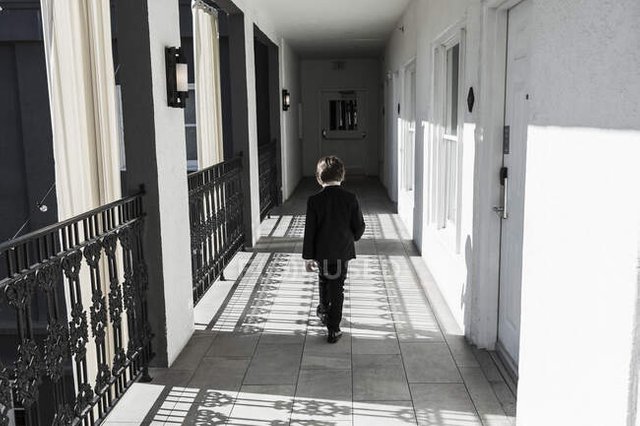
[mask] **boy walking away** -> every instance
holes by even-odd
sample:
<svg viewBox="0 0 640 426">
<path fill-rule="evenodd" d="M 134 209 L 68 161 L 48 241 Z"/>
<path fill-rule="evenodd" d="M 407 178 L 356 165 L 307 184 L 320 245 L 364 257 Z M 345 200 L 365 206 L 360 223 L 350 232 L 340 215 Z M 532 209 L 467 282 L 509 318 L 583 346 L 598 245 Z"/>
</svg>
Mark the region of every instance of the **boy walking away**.
<svg viewBox="0 0 640 426">
<path fill-rule="evenodd" d="M 317 165 L 316 178 L 323 190 L 308 198 L 303 248 L 303 259 L 306 259 L 306 268 L 308 272 L 317 271 L 319 276 L 319 288 L 320 302 L 317 309 L 317 314 L 328 330 L 328 343 L 336 343 L 342 335 L 340 327 L 344 297 L 344 283 L 347 273 L 348 261 L 355 258 L 355 249 L 354 242 L 361 238 L 365 229 L 365 224 L 359 203 L 355 195 L 343 189 L 341 185 L 345 175 L 345 169 L 341 160 L 334 156 L 320 158 Z"/>
</svg>

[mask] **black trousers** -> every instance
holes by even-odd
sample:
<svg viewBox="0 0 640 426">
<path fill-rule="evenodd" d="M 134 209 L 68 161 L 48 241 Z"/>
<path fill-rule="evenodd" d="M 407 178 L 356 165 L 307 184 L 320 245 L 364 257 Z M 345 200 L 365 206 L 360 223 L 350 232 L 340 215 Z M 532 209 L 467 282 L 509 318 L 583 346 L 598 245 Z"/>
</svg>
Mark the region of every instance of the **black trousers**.
<svg viewBox="0 0 640 426">
<path fill-rule="evenodd" d="M 323 262 L 319 262 L 319 293 L 320 303 L 317 311 L 326 313 L 327 319 L 327 328 L 332 331 L 339 331 L 342 317 L 342 313 L 344 298 L 344 282 L 347 275 L 348 261 L 339 261 L 334 263 Z"/>
</svg>

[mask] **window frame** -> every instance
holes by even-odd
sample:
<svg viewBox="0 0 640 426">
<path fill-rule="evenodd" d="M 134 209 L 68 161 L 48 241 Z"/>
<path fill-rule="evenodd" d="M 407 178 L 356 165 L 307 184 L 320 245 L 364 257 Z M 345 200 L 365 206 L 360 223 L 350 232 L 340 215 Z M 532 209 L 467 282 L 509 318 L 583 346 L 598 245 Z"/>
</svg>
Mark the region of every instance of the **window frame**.
<svg viewBox="0 0 640 426">
<path fill-rule="evenodd" d="M 448 30 L 433 43 L 433 64 L 432 97 L 433 113 L 430 134 L 431 145 L 427 153 L 431 168 L 429 189 L 430 207 L 427 212 L 427 222 L 435 226 L 449 247 L 457 253 L 460 253 L 462 188 L 463 140 L 465 105 L 464 99 L 465 85 L 465 30 L 463 23 L 459 23 Z M 447 130 L 450 120 L 450 111 L 453 100 L 450 95 L 451 79 L 449 67 L 449 53 L 457 44 L 458 48 L 457 103 L 455 135 Z"/>
</svg>

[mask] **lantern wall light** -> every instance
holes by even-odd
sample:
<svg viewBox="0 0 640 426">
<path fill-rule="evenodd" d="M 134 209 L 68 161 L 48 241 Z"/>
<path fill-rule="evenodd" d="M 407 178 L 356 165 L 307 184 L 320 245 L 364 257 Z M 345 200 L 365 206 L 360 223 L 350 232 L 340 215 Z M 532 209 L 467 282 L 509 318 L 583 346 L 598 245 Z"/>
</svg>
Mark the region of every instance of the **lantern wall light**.
<svg viewBox="0 0 640 426">
<path fill-rule="evenodd" d="M 288 111 L 291 105 L 291 97 L 290 93 L 287 89 L 283 89 L 282 92 L 282 105 L 283 111 Z"/>
<path fill-rule="evenodd" d="M 188 96 L 188 71 L 187 60 L 181 47 L 168 47 L 165 49 L 167 84 L 167 99 L 169 107 L 180 108 L 185 108 L 186 100 Z"/>
</svg>

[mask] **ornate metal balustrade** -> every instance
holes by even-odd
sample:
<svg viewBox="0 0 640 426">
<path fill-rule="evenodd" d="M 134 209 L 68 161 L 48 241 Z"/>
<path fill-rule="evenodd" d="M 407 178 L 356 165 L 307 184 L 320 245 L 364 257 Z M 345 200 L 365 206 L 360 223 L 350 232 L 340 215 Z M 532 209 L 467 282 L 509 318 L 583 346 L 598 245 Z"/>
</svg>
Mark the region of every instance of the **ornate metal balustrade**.
<svg viewBox="0 0 640 426">
<path fill-rule="evenodd" d="M 233 257 L 243 246 L 245 239 L 243 227 L 243 209 L 241 176 L 242 158 L 239 157 L 188 175 L 191 233 L 193 292 L 194 303 L 198 302 L 218 277 L 224 278 L 223 273 L 224 269 Z"/>
<path fill-rule="evenodd" d="M 259 181 L 260 203 L 260 211 L 261 219 L 268 215 L 269 211 L 278 204 L 279 200 L 277 156 L 277 152 L 276 143 L 260 146 L 259 149 Z"/>
<path fill-rule="evenodd" d="M 147 367 L 151 356 L 151 333 L 147 317 L 147 273 L 142 246 L 143 217 L 142 196 L 138 195 L 123 199 L 0 245 L 0 426 L 13 421 L 18 425 L 88 425 L 99 424 L 133 381 L 142 376 L 147 377 Z"/>
</svg>

